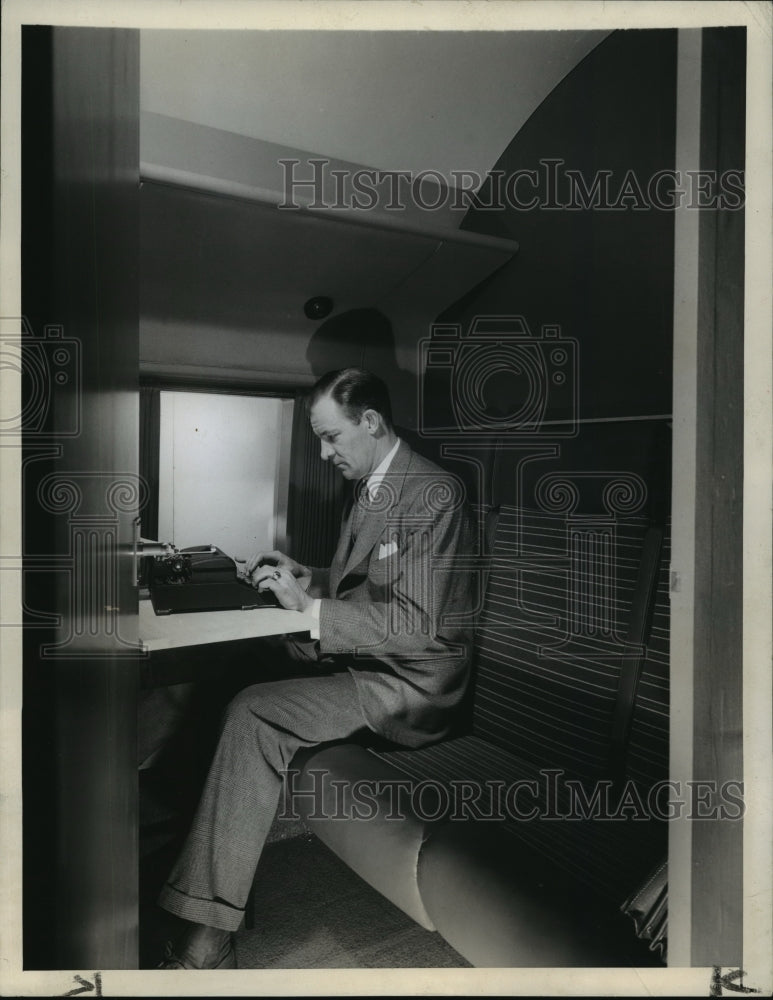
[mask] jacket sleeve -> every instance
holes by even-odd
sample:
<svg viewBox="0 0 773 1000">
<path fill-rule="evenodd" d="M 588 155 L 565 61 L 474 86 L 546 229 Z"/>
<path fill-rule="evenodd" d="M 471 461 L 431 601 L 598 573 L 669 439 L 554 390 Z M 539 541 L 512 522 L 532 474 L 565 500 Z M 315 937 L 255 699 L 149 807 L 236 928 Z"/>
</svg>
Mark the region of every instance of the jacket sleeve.
<svg viewBox="0 0 773 1000">
<path fill-rule="evenodd" d="M 329 578 L 330 572 L 329 568 L 308 567 L 311 571 L 311 580 L 307 592 L 312 598 L 325 598 L 329 593 Z"/>
<path fill-rule="evenodd" d="M 367 599 L 322 599 L 320 611 L 320 651 L 324 654 L 345 654 L 368 658 L 407 658 L 426 659 L 438 656 L 448 657 L 452 647 L 464 639 L 460 626 L 448 624 L 448 614 L 463 615 L 470 607 L 470 573 L 454 571 L 454 556 L 470 548 L 469 524 L 462 508 L 429 514 L 423 509 L 409 511 L 385 531 L 384 544 L 395 543 L 396 551 L 380 560 L 372 552 L 368 570 Z"/>
</svg>

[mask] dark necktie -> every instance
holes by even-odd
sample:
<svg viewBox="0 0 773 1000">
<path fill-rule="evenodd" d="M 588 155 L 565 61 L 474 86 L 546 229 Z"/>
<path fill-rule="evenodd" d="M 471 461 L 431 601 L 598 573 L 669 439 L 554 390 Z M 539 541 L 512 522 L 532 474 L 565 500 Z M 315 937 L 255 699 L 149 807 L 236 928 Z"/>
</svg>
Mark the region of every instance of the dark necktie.
<svg viewBox="0 0 773 1000">
<path fill-rule="evenodd" d="M 358 482 L 354 492 L 354 496 L 351 525 L 352 545 L 356 541 L 357 535 L 362 525 L 363 520 L 366 515 L 370 499 L 367 487 L 367 479 L 363 479 Z"/>
</svg>

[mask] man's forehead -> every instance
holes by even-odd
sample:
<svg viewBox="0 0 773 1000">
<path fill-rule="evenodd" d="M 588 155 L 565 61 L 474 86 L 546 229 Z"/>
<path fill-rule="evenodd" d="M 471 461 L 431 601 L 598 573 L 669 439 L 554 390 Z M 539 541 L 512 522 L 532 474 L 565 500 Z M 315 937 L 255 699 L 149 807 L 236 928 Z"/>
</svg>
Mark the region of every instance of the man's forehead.
<svg viewBox="0 0 773 1000">
<path fill-rule="evenodd" d="M 344 422 L 351 423 L 342 406 L 332 399 L 328 394 L 317 399 L 310 408 L 310 422 L 315 431 L 329 430 L 339 426 Z"/>
</svg>

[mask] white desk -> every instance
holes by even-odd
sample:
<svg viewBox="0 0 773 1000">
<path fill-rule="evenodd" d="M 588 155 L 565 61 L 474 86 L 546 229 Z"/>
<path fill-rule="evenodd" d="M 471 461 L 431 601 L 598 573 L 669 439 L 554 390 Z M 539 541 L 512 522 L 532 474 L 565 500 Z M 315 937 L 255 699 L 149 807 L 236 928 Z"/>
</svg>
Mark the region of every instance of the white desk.
<svg viewBox="0 0 773 1000">
<path fill-rule="evenodd" d="M 269 636 L 308 631 L 315 623 L 309 614 L 270 607 L 247 610 L 234 610 L 184 613 L 156 616 L 150 600 L 139 600 L 139 635 L 143 649 L 150 651 Z"/>
</svg>

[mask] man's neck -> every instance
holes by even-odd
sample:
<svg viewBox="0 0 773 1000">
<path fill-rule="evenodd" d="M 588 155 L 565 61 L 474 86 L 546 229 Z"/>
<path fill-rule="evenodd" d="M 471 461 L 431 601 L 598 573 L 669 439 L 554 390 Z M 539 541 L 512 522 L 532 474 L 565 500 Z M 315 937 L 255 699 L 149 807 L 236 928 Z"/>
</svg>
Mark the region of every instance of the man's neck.
<svg viewBox="0 0 773 1000">
<path fill-rule="evenodd" d="M 386 458 L 398 442 L 398 437 L 392 430 L 384 435 L 384 437 L 378 441 L 376 452 L 370 471 L 362 478 L 366 479 L 376 471 Z"/>
</svg>

